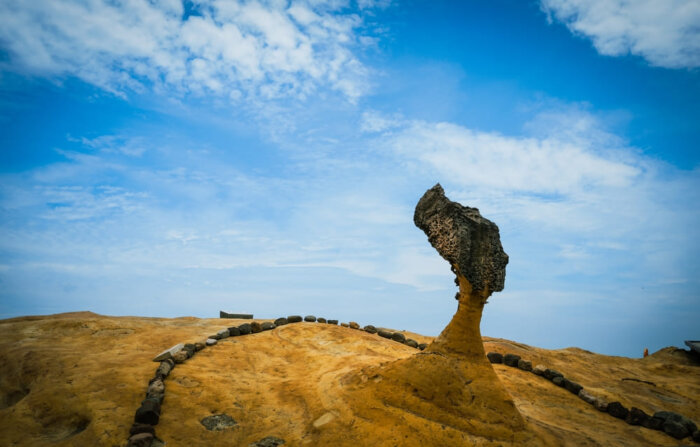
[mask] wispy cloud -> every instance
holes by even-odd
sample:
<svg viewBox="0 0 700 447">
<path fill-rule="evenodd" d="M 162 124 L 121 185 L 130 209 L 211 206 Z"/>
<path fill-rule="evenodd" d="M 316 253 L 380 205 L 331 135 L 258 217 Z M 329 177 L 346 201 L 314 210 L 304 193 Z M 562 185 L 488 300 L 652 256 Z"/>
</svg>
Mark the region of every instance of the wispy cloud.
<svg viewBox="0 0 700 447">
<path fill-rule="evenodd" d="M 255 98 L 306 97 L 323 86 L 337 91 L 354 101 L 367 90 L 367 69 L 353 52 L 365 44 L 362 38 L 363 13 L 371 8 L 387 6 L 382 2 L 364 1 L 354 10 L 347 1 L 330 2 L 298 1 L 294 2 L 201 0 L 196 2 L 130 0 L 125 2 L 57 0 L 49 2 L 1 2 L 0 7 L 0 44 L 10 52 L 12 64 L 2 67 L 57 79 L 73 76 L 117 94 L 153 88 L 157 91 L 179 94 L 212 95 L 234 101 Z"/>
<path fill-rule="evenodd" d="M 616 56 L 631 54 L 643 57 L 652 65 L 671 68 L 691 68 L 700 66 L 700 3 L 694 0 L 541 0 L 542 9 L 552 18 L 562 22 L 574 33 L 591 39 L 595 47 L 602 55 Z"/>
</svg>

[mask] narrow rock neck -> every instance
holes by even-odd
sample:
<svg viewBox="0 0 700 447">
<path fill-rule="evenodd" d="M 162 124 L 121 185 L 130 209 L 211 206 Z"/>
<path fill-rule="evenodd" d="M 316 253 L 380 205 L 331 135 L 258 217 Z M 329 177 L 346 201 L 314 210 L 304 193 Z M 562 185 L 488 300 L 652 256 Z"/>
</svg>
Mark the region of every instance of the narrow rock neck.
<svg viewBox="0 0 700 447">
<path fill-rule="evenodd" d="M 474 292 L 471 285 L 467 279 L 462 275 L 458 276 L 460 292 L 458 309 L 449 324 L 427 349 L 428 351 L 439 352 L 467 357 L 485 359 L 485 353 L 480 331 L 480 323 L 485 302 L 490 294 L 488 290 Z"/>
</svg>

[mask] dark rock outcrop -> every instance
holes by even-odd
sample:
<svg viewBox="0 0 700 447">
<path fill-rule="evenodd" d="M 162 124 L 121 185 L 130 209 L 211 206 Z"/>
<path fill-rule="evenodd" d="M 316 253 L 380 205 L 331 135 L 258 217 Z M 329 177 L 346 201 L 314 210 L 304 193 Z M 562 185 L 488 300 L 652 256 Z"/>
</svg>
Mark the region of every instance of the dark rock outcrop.
<svg viewBox="0 0 700 447">
<path fill-rule="evenodd" d="M 608 404 L 608 413 L 614 417 L 625 420 L 629 414 L 629 410 L 625 407 L 619 402 L 612 402 Z"/>
<path fill-rule="evenodd" d="M 509 354 L 504 355 L 503 362 L 504 364 L 511 367 L 518 367 L 518 363 L 521 358 L 520 356 L 513 354 Z"/>
</svg>

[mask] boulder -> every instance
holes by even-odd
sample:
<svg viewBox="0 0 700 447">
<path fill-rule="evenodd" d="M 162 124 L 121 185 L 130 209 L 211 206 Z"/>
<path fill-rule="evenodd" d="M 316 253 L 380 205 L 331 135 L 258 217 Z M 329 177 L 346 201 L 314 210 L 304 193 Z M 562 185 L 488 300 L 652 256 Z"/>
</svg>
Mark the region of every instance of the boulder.
<svg viewBox="0 0 700 447">
<path fill-rule="evenodd" d="M 157 380 L 152 380 L 147 389 L 147 393 L 149 394 L 153 393 L 154 394 L 161 394 L 165 392 L 165 386 L 163 381 L 159 379 L 155 379 Z"/>
<path fill-rule="evenodd" d="M 239 329 L 237 326 L 233 326 L 233 327 L 228 328 L 230 338 L 231 337 L 240 336 L 241 334 Z"/>
<path fill-rule="evenodd" d="M 379 329 L 377 333 L 378 333 L 379 336 L 384 338 L 391 339 L 393 334 L 392 332 L 383 329 Z"/>
<path fill-rule="evenodd" d="M 625 420 L 629 414 L 629 410 L 625 407 L 619 402 L 615 401 L 608 404 L 607 410 L 609 414 L 616 418 Z"/>
<path fill-rule="evenodd" d="M 189 357 L 188 353 L 186 351 L 182 350 L 177 352 L 173 355 L 173 359 L 177 365 L 185 362 Z"/>
<path fill-rule="evenodd" d="M 502 364 L 503 362 L 503 356 L 501 353 L 495 352 L 489 352 L 488 354 L 487 352 L 487 357 L 490 363 L 495 364 Z"/>
<path fill-rule="evenodd" d="M 262 331 L 262 327 L 260 323 L 256 321 L 254 321 L 250 323 L 251 327 L 251 332 L 254 333 L 258 333 Z"/>
<path fill-rule="evenodd" d="M 342 327 L 349 328 L 349 324 L 344 322 L 341 322 L 340 324 Z"/>
<path fill-rule="evenodd" d="M 133 435 L 141 433 L 150 433 L 155 436 L 155 428 L 153 425 L 138 423 L 134 423 L 131 427 L 129 433 L 131 435 Z"/>
<path fill-rule="evenodd" d="M 287 318 L 282 317 L 275 319 L 274 323 L 277 327 L 288 324 L 288 322 Z"/>
<path fill-rule="evenodd" d="M 156 377 L 165 378 L 169 375 L 172 370 L 174 366 L 174 362 L 170 359 L 166 361 L 161 362 L 156 371 L 155 375 Z"/>
<path fill-rule="evenodd" d="M 207 339 L 206 342 L 205 342 L 207 346 L 211 346 L 216 345 L 218 341 L 216 339 L 210 339 L 212 338 Z"/>
<path fill-rule="evenodd" d="M 413 348 L 418 348 L 418 344 L 415 340 L 411 339 L 407 339 L 404 344 Z"/>
<path fill-rule="evenodd" d="M 634 407 L 632 407 L 629 412 L 625 421 L 631 425 L 640 425 L 644 426 L 644 423 L 651 417 L 641 409 Z"/>
<path fill-rule="evenodd" d="M 545 376 L 545 371 L 547 370 L 546 366 L 542 365 L 543 364 L 538 364 L 532 369 L 533 374 L 540 376 Z"/>
<path fill-rule="evenodd" d="M 194 343 L 196 352 L 197 351 L 200 351 L 206 347 L 206 338 L 205 340 L 199 341 Z"/>
<path fill-rule="evenodd" d="M 207 337 L 207 338 L 216 340 L 220 340 L 221 338 L 221 336 L 217 334 L 212 334 Z"/>
<path fill-rule="evenodd" d="M 545 377 L 550 380 L 552 380 L 556 377 L 563 377 L 563 374 L 555 370 L 547 368 L 544 372 L 544 377 Z"/>
<path fill-rule="evenodd" d="M 360 327 L 358 323 L 353 321 L 349 322 L 349 327 L 352 329 L 359 329 Z"/>
<path fill-rule="evenodd" d="M 222 431 L 232 427 L 236 427 L 237 423 L 232 417 L 226 414 L 216 414 L 204 418 L 200 421 L 203 426 L 208 430 L 213 431 Z"/>
<path fill-rule="evenodd" d="M 594 405 L 596 400 L 596 397 L 589 392 L 582 388 L 578 393 L 578 397 L 582 399 L 584 401 L 589 404 Z"/>
<path fill-rule="evenodd" d="M 533 370 L 532 363 L 529 361 L 525 361 L 527 360 L 520 359 L 518 362 L 517 367 L 522 370 L 525 371 L 529 372 Z"/>
<path fill-rule="evenodd" d="M 396 333 L 392 334 L 391 339 L 395 341 L 400 343 L 404 343 L 406 340 L 405 336 L 402 333 L 398 332 L 394 332 Z"/>
<path fill-rule="evenodd" d="M 608 410 L 608 403 L 605 399 L 601 397 L 597 397 L 595 402 L 594 405 L 597 410 L 601 412 L 607 412 Z"/>
<path fill-rule="evenodd" d="M 318 319 L 317 317 L 317 322 L 320 323 L 327 323 L 327 320 L 325 318 L 321 317 L 319 317 Z"/>
<path fill-rule="evenodd" d="M 690 434 L 685 426 L 679 422 L 672 420 L 666 420 L 663 424 L 663 431 L 667 434 L 677 439 L 682 439 L 686 437 Z"/>
<path fill-rule="evenodd" d="M 328 321 L 327 319 L 327 324 L 336 325 L 338 325 L 338 320 L 330 319 Z"/>
<path fill-rule="evenodd" d="M 578 395 L 578 393 L 584 388 L 579 384 L 577 383 L 565 378 L 564 381 L 564 388 L 566 389 L 573 394 Z"/>
<path fill-rule="evenodd" d="M 365 325 L 363 329 L 364 331 L 371 334 L 376 334 L 377 332 L 377 328 L 372 325 Z"/>
<path fill-rule="evenodd" d="M 262 330 L 265 331 L 271 330 L 276 328 L 276 326 L 274 323 L 270 322 L 263 322 L 261 325 Z"/>
<path fill-rule="evenodd" d="M 249 323 L 245 323 L 238 326 L 240 334 L 243 335 L 247 335 L 251 333 L 252 331 L 251 324 Z"/>
<path fill-rule="evenodd" d="M 152 443 L 154 439 L 154 434 L 146 432 L 135 434 L 130 437 L 128 441 L 127 447 L 151 447 Z"/>
<path fill-rule="evenodd" d="M 504 364 L 511 367 L 516 367 L 518 366 L 518 362 L 521 358 L 520 356 L 513 354 L 508 353 L 510 354 L 505 354 L 503 361 Z"/>
<path fill-rule="evenodd" d="M 658 418 L 663 420 L 663 431 L 677 439 L 681 439 L 694 433 L 697 429 L 697 427 L 695 423 L 686 417 L 677 413 L 668 411 L 662 411 L 654 413 L 654 418 Z"/>
<path fill-rule="evenodd" d="M 183 350 L 184 351 L 187 353 L 188 357 L 189 358 L 193 357 L 196 351 L 196 349 L 195 345 L 191 343 L 188 343 L 184 345 Z"/>
<path fill-rule="evenodd" d="M 184 347 L 184 343 L 180 343 L 167 349 L 159 354 L 155 357 L 154 357 L 153 361 L 157 362 L 161 362 L 161 361 L 173 358 L 174 354 L 179 351 Z"/>
<path fill-rule="evenodd" d="M 273 436 L 268 436 L 254 443 L 249 444 L 249 447 L 277 447 L 286 443 L 283 439 Z"/>
<path fill-rule="evenodd" d="M 663 431 L 663 425 L 665 421 L 664 419 L 656 417 L 649 417 L 649 418 L 645 420 L 642 422 L 642 426 L 646 428 L 654 430 Z"/>
<path fill-rule="evenodd" d="M 157 400 L 153 399 L 145 399 L 135 413 L 134 422 L 137 423 L 152 425 L 157 425 L 159 421 L 160 411 L 161 409 L 160 404 Z"/>
<path fill-rule="evenodd" d="M 302 321 L 302 317 L 298 315 L 287 316 L 288 323 L 297 323 Z"/>
<path fill-rule="evenodd" d="M 312 315 L 308 315 L 304 317 L 304 321 L 307 322 L 316 322 L 316 317 Z"/>
<path fill-rule="evenodd" d="M 227 329 L 223 329 L 219 331 L 218 330 L 217 334 L 220 338 L 218 339 L 224 339 L 229 337 L 230 335 L 229 330 Z"/>
<path fill-rule="evenodd" d="M 427 344 L 425 343 L 421 343 L 418 345 L 418 349 L 422 351 L 423 350 L 427 348 Z"/>
<path fill-rule="evenodd" d="M 555 385 L 562 387 L 564 387 L 565 383 L 565 381 L 564 377 L 560 376 L 557 376 L 553 378 L 552 381 Z"/>
</svg>

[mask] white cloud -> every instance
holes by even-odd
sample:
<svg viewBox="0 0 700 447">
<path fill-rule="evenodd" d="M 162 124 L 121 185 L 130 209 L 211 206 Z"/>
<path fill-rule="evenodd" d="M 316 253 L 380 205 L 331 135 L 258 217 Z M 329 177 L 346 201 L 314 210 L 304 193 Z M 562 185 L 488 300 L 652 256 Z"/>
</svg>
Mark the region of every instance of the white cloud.
<svg viewBox="0 0 700 447">
<path fill-rule="evenodd" d="M 692 0 L 541 0 L 542 9 L 550 16 L 564 23 L 573 32 L 591 39 L 595 47 L 601 54 L 615 56 L 631 54 L 643 57 L 652 65 L 671 68 L 696 67 L 700 66 L 700 2 Z"/>
<path fill-rule="evenodd" d="M 242 92 L 251 97 L 274 98 L 287 96 L 304 97 L 321 87 L 329 87 L 354 100 L 366 91 L 365 69 L 353 52 L 362 46 L 363 39 L 356 32 L 363 22 L 358 14 L 349 13 L 344 2 L 333 4 L 299 0 L 288 6 L 287 2 L 205 0 L 194 2 L 195 13 L 186 17 L 181 1 L 155 2 L 136 0 L 115 3 L 105 0 L 57 0 L 48 2 L 0 2 L 0 44 L 10 52 L 12 65 L 4 68 L 23 70 L 36 75 L 58 78 L 73 76 L 117 94 L 151 87 L 181 94 L 216 95 L 236 100 Z"/>
</svg>

